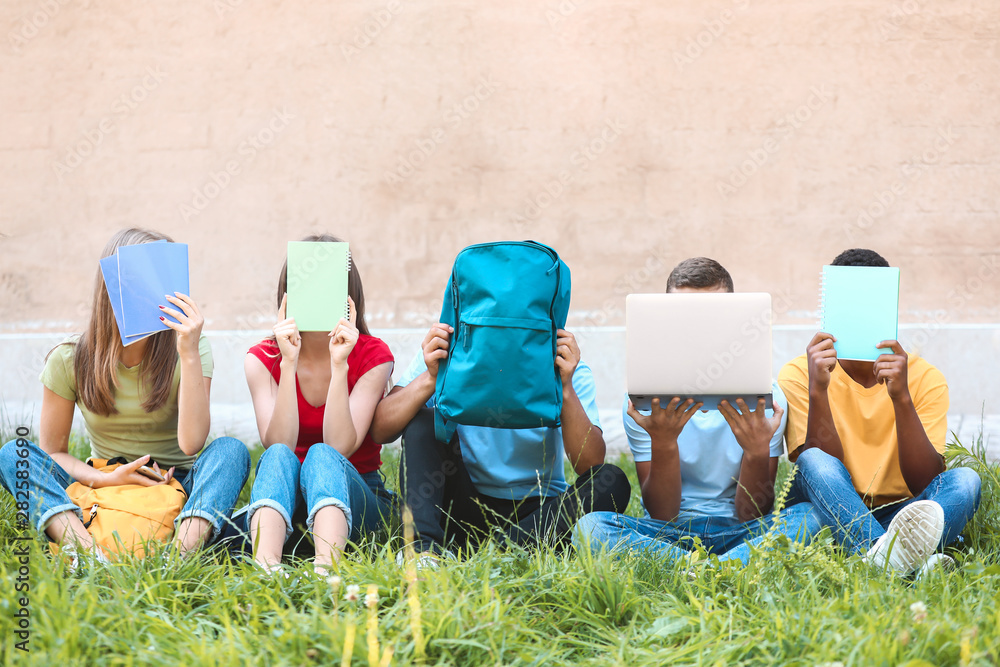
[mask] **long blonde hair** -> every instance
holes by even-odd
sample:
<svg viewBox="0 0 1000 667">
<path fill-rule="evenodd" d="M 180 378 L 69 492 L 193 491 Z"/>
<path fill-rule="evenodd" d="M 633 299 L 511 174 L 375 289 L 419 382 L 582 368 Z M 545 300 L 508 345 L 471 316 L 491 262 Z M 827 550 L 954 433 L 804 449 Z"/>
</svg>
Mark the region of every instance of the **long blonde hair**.
<svg viewBox="0 0 1000 667">
<path fill-rule="evenodd" d="M 93 304 L 89 324 L 75 344 L 74 370 L 78 396 L 87 409 L 96 414 L 106 416 L 117 413 L 115 406 L 115 393 L 118 386 L 117 368 L 124 349 L 100 268 L 98 268 L 94 289 Z M 149 338 L 139 373 L 140 396 L 144 396 L 142 406 L 148 414 L 163 407 L 169 398 L 178 357 L 176 346 L 176 334 L 172 329 L 154 334 Z M 167 235 L 143 229 L 131 228 L 119 231 L 109 240 L 102 253 L 102 258 L 112 256 L 119 247 L 162 240 L 173 242 Z"/>
</svg>

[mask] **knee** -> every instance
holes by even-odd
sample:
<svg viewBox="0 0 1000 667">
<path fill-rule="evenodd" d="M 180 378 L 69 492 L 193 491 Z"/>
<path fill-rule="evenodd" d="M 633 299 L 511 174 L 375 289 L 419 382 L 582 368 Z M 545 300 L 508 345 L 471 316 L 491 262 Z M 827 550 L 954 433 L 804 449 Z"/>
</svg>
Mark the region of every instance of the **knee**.
<svg viewBox="0 0 1000 667">
<path fill-rule="evenodd" d="M 257 464 L 258 475 L 262 468 L 273 466 L 283 469 L 293 469 L 297 471 L 299 469 L 300 463 L 294 452 L 286 445 L 276 443 L 265 449 Z"/>
<path fill-rule="evenodd" d="M 302 464 L 303 470 L 310 470 L 314 469 L 323 470 L 331 470 L 344 469 L 349 463 L 348 459 L 333 447 L 323 443 L 318 443 L 310 447 Z"/>
<path fill-rule="evenodd" d="M 17 451 L 18 447 L 16 440 L 13 440 L 0 447 L 0 470 L 12 469 L 15 465 L 16 460 L 19 458 Z"/>
<path fill-rule="evenodd" d="M 34 446 L 32 442 L 19 438 L 8 442 L 0 448 L 0 471 L 13 471 L 17 466 L 17 462 L 27 458 L 22 453 L 30 447 Z"/>
<path fill-rule="evenodd" d="M 843 464 L 837 459 L 818 448 L 814 447 L 805 450 L 800 453 L 796 460 L 797 474 L 802 475 L 815 474 L 824 475 L 834 471 L 838 467 L 843 468 Z"/>
<path fill-rule="evenodd" d="M 976 471 L 970 468 L 962 467 L 958 467 L 948 471 L 950 484 L 956 493 L 972 502 L 974 508 L 978 508 L 981 500 L 981 489 L 982 485 L 980 477 Z"/>
<path fill-rule="evenodd" d="M 228 437 L 222 437 L 216 439 L 210 443 L 206 449 L 206 452 L 210 450 L 225 458 L 231 465 L 241 470 L 245 471 L 249 470 L 250 461 L 250 457 L 248 449 L 245 444 L 236 438 Z"/>
<path fill-rule="evenodd" d="M 600 510 L 609 510 L 613 512 L 624 512 L 628 505 L 631 495 L 631 485 L 627 476 L 623 470 L 616 465 L 606 463 L 595 466 L 592 470 L 592 480 L 600 498 L 608 498 L 609 505 L 602 508 L 594 508 Z"/>
</svg>

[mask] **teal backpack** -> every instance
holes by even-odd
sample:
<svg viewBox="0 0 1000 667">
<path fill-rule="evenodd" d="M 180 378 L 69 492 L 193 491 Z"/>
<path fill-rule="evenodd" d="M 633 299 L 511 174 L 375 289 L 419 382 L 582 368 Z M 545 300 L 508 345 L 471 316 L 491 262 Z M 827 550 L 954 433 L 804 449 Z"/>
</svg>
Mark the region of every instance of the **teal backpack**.
<svg viewBox="0 0 1000 667">
<path fill-rule="evenodd" d="M 571 282 L 569 269 L 552 248 L 534 241 L 485 243 L 469 246 L 457 255 L 443 301 L 441 321 L 454 327 L 447 359 L 440 365 L 436 381 L 436 437 L 443 442 L 450 441 L 457 424 L 501 428 L 559 427 L 562 404 L 562 384 L 555 366 L 557 330 L 565 327 L 570 301 Z"/>
</svg>

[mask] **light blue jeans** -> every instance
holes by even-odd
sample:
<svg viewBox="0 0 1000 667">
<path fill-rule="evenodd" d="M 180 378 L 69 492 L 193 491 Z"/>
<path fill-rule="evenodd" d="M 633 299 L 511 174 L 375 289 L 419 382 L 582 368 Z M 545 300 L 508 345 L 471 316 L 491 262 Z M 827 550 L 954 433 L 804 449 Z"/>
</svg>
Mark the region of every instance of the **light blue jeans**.
<svg viewBox="0 0 1000 667">
<path fill-rule="evenodd" d="M 312 531 L 317 512 L 324 507 L 334 506 L 344 511 L 350 531 L 350 541 L 356 541 L 363 535 L 376 531 L 390 515 L 392 504 L 391 495 L 386 491 L 378 470 L 362 475 L 337 449 L 323 443 L 317 443 L 310 447 L 302 464 L 287 445 L 274 444 L 267 448 L 258 463 L 250 501 L 245 514 L 245 526 L 249 528 L 254 513 L 262 507 L 269 507 L 278 512 L 285 521 L 286 541 L 293 533 L 292 517 L 303 503 L 307 512 L 306 527 Z"/>
<path fill-rule="evenodd" d="M 870 510 L 855 489 L 849 472 L 841 461 L 817 448 L 810 448 L 800 453 L 796 462 L 797 470 L 791 495 L 796 499 L 811 502 L 824 526 L 830 526 L 836 539 L 850 554 L 861 554 L 868 550 L 873 542 L 885 534 L 887 525 L 903 507 L 918 500 L 933 500 L 944 509 L 945 527 L 939 549 L 956 540 L 979 506 L 981 495 L 981 481 L 975 470 L 959 467 L 948 470 L 936 476 L 920 494 L 911 499 Z"/>
<path fill-rule="evenodd" d="M 597 512 L 583 516 L 573 529 L 573 544 L 578 548 L 607 549 L 613 552 L 635 551 L 666 559 L 680 559 L 689 555 L 691 549 L 681 546 L 697 537 L 709 553 L 716 554 L 721 561 L 738 560 L 745 566 L 750 558 L 750 547 L 759 545 L 768 531 L 777 522 L 777 532 L 792 540 L 807 543 L 821 528 L 819 518 L 807 502 L 784 508 L 777 517 L 772 513 L 748 522 L 741 522 L 735 518 L 705 515 L 694 516 L 686 515 L 681 519 L 670 522 L 634 517 L 612 512 Z"/>
<path fill-rule="evenodd" d="M 223 524 L 227 521 L 249 473 L 250 458 L 246 446 L 239 440 L 227 436 L 215 440 L 203 449 L 191 469 L 175 469 L 175 478 L 180 482 L 188 497 L 174 525 L 189 517 L 202 517 L 212 525 L 211 539 L 220 535 Z M 24 439 L 9 441 L 0 450 L 0 484 L 15 497 L 15 502 L 28 502 L 28 517 L 41 534 L 53 516 L 71 510 L 82 520 L 82 510 L 66 495 L 66 488 L 76 481 L 43 450 L 33 443 Z M 18 485 L 26 479 L 18 472 L 27 470 L 27 489 Z"/>
</svg>

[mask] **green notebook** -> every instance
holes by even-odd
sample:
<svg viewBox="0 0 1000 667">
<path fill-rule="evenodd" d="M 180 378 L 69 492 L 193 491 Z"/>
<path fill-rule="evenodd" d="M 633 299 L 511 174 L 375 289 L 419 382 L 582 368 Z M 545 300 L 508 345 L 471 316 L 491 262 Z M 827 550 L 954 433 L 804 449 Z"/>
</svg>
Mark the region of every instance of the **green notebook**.
<svg viewBox="0 0 1000 667">
<path fill-rule="evenodd" d="M 287 252 L 287 296 L 286 315 L 295 319 L 298 331 L 333 331 L 340 319 L 349 317 L 348 301 L 348 277 L 350 266 L 349 244 L 345 242 L 289 242 Z"/>
<path fill-rule="evenodd" d="M 839 359 L 873 361 L 890 350 L 875 347 L 884 340 L 896 340 L 898 336 L 899 269 L 891 267 L 823 266 L 821 289 L 821 331 L 832 334 L 837 340 L 834 345 Z"/>
</svg>

